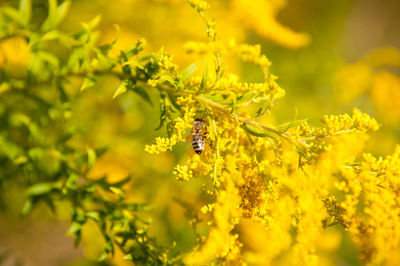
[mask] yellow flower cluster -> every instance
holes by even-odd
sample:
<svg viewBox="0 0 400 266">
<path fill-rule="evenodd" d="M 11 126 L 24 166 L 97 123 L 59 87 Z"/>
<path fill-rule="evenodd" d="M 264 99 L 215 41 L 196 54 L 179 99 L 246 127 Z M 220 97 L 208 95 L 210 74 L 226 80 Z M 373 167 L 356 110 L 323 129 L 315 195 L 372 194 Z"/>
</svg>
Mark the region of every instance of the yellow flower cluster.
<svg viewBox="0 0 400 266">
<path fill-rule="evenodd" d="M 212 208 L 213 214 L 213 220 L 214 226 L 210 231 L 207 240 L 201 246 L 197 246 L 194 251 L 186 255 L 184 259 L 185 264 L 190 265 L 205 265 L 213 261 L 225 262 L 229 264 L 238 265 L 243 264 L 240 251 L 242 246 L 238 239 L 239 235 L 231 232 L 238 223 L 241 212 L 239 207 L 240 199 L 238 195 L 238 191 L 233 182 L 227 176 L 225 189 L 219 191 L 216 201 Z"/>
<path fill-rule="evenodd" d="M 155 140 L 155 144 L 145 146 L 145 151 L 151 154 L 158 154 L 164 152 L 168 150 L 172 150 L 173 146 L 175 146 L 177 142 L 184 142 L 184 136 L 187 130 L 191 128 L 195 117 L 196 112 L 196 108 L 189 106 L 194 103 L 194 101 L 191 95 L 187 97 L 178 97 L 176 103 L 181 107 L 183 118 L 179 117 L 174 120 L 172 124 L 172 129 L 173 127 L 174 132 L 169 138 L 161 137 L 157 137 Z"/>
<path fill-rule="evenodd" d="M 188 167 L 187 165 L 181 166 L 182 165 L 177 165 L 175 168 L 173 173 L 176 175 L 177 179 L 178 180 L 183 181 L 187 181 L 192 178 L 193 174 L 192 170 L 188 169 Z"/>
<path fill-rule="evenodd" d="M 166 138 L 160 137 L 155 138 L 155 144 L 145 146 L 145 150 L 147 153 L 154 154 L 158 154 L 164 152 L 168 150 L 172 150 L 172 148 L 177 142 L 178 136 L 174 134 L 170 138 Z"/>
<path fill-rule="evenodd" d="M 185 51 L 188 53 L 192 53 L 198 55 L 214 54 L 223 55 L 232 55 L 237 57 L 244 61 L 257 65 L 260 69 L 264 78 L 263 82 L 256 83 L 240 82 L 237 76 L 233 74 L 227 74 L 223 77 L 219 77 L 215 83 L 205 80 L 206 88 L 212 87 L 214 93 L 217 92 L 223 95 L 224 99 L 223 103 L 229 103 L 229 101 L 234 101 L 241 97 L 242 99 L 239 105 L 246 105 L 250 103 L 263 103 L 268 102 L 271 108 L 275 100 L 282 98 L 285 94 L 285 92 L 276 81 L 277 77 L 269 73 L 269 70 L 271 63 L 266 56 L 261 54 L 261 48 L 259 45 L 237 44 L 232 39 L 227 45 L 220 41 L 204 42 L 190 42 L 185 45 Z M 198 77 L 193 77 L 188 80 L 187 86 L 189 87 L 198 88 L 204 81 Z"/>
<path fill-rule="evenodd" d="M 172 56 L 164 52 L 157 57 L 157 62 L 159 66 L 162 70 L 174 73 L 177 71 L 178 67 L 177 65 L 173 63 L 173 59 Z"/>
<path fill-rule="evenodd" d="M 357 162 L 367 138 L 366 132 L 379 130 L 379 122 L 355 108 L 351 115 L 327 115 L 322 118 L 323 127 L 314 127 L 304 123 L 284 128 L 264 126 L 255 121 L 242 109 L 252 103 L 267 103 L 283 96 L 284 92 L 276 81 L 277 77 L 269 73 L 270 62 L 261 53 L 260 46 L 239 45 L 232 41 L 227 44 L 219 41 L 210 40 L 210 42 L 193 42 L 186 44 L 185 51 L 199 55 L 212 54 L 219 60 L 223 55 L 232 54 L 245 61 L 253 63 L 260 67 L 264 75 L 264 83 L 242 83 L 237 76 L 229 73 L 219 77 L 219 65 L 214 69 L 215 73 L 205 74 L 202 78 L 193 76 L 184 81 L 184 89 L 173 91 L 181 113 L 172 123 L 173 135 L 179 141 L 183 141 L 197 114 L 206 120 L 208 131 L 205 149 L 200 156 L 192 153 L 173 169 L 178 181 L 192 182 L 194 178 L 201 179 L 204 195 L 201 205 L 196 207 L 197 218 L 191 220 L 191 227 L 201 222 L 209 226 L 205 236 L 197 237 L 197 243 L 189 253 L 183 256 L 184 263 L 191 265 L 225 264 L 234 265 L 252 264 L 265 265 L 318 265 L 322 263 L 320 253 L 325 249 L 335 250 L 339 248 L 341 235 L 338 230 L 328 233 L 327 227 L 342 226 L 357 245 L 363 263 L 383 263 L 394 249 L 399 248 L 400 232 L 400 200 L 395 196 L 400 190 L 399 174 L 400 148 L 392 155 L 384 159 L 376 159 L 370 155 L 363 155 L 363 162 Z M 356 67 L 364 70 L 360 80 L 370 72 L 361 64 Z M 322 245 L 326 240 L 327 235 L 335 241 L 330 245 Z M 207 28 L 214 28 L 213 24 Z"/>
<path fill-rule="evenodd" d="M 379 125 L 375 119 L 357 109 L 353 109 L 353 113 L 351 117 L 347 114 L 341 115 L 327 115 L 323 117 L 322 122 L 327 126 L 327 130 L 330 135 L 334 135 L 343 130 L 355 129 L 359 131 L 375 131 L 379 129 Z"/>
<path fill-rule="evenodd" d="M 364 154 L 361 164 L 356 169 L 350 168 L 340 170 L 343 180 L 340 185 L 340 189 L 345 193 L 345 199 L 340 205 L 344 210 L 343 220 L 360 251 L 360 258 L 365 262 L 372 265 L 381 264 L 397 249 L 400 241 L 400 226 L 399 222 L 400 208 L 400 202 L 398 198 L 400 170 L 400 148 L 398 145 L 393 155 L 383 158 L 376 158 L 369 154 Z"/>
<path fill-rule="evenodd" d="M 263 73 L 267 74 L 271 63 L 265 55 L 261 54 L 261 45 L 237 44 L 235 40 L 231 40 L 226 44 L 220 41 L 200 42 L 187 42 L 184 47 L 185 52 L 189 54 L 203 55 L 215 53 L 219 53 L 223 55 L 227 54 L 236 56 L 242 60 L 248 62 L 252 63 L 258 66 L 262 69 Z"/>
</svg>

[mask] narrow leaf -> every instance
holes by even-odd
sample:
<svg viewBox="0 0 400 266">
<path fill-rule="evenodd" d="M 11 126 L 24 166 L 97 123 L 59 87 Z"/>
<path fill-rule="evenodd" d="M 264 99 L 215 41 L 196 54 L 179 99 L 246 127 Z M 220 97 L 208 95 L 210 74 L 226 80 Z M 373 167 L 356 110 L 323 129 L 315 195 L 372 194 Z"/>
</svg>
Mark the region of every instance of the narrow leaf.
<svg viewBox="0 0 400 266">
<path fill-rule="evenodd" d="M 20 16 L 23 23 L 25 27 L 28 26 L 29 23 L 31 18 L 31 13 L 32 9 L 31 0 L 20 0 L 19 9 Z"/>
<path fill-rule="evenodd" d="M 133 257 L 132 254 L 128 254 L 122 258 L 125 260 L 128 260 L 133 261 Z"/>
<path fill-rule="evenodd" d="M 83 22 L 81 23 L 83 27 L 84 27 L 86 31 L 91 31 L 97 27 L 101 20 L 101 15 L 98 15 L 90 21 L 86 23 L 87 22 Z"/>
<path fill-rule="evenodd" d="M 120 95 L 126 92 L 127 90 L 127 85 L 126 81 L 122 81 L 120 85 L 114 93 L 113 95 L 113 99 L 114 99 Z"/>
<path fill-rule="evenodd" d="M 32 196 L 34 196 L 46 194 L 50 192 L 53 188 L 53 183 L 49 183 L 45 182 L 46 183 L 39 183 L 32 186 L 26 190 L 27 195 Z"/>
<path fill-rule="evenodd" d="M 69 236 L 73 235 L 77 232 L 81 230 L 82 226 L 83 225 L 74 221 L 70 226 L 67 232 L 67 235 L 71 235 Z"/>
<path fill-rule="evenodd" d="M 122 198 L 124 198 L 126 196 L 124 191 L 122 189 L 112 186 L 108 189 L 110 189 L 110 191 L 119 196 Z"/>
<path fill-rule="evenodd" d="M 101 218 L 99 213 L 95 211 L 89 211 L 91 212 L 87 212 L 86 215 L 86 216 L 95 220 L 96 221 L 100 221 L 100 217 Z"/>
<path fill-rule="evenodd" d="M 117 41 L 119 37 L 120 33 L 120 26 L 116 24 L 113 25 L 116 30 L 116 36 L 112 42 L 110 43 L 99 46 L 99 48 L 103 54 L 107 55 L 108 53 L 113 47 Z"/>
<path fill-rule="evenodd" d="M 66 0 L 58 6 L 57 11 L 57 22 L 56 20 L 57 25 L 65 18 L 69 10 L 71 3 L 71 1 L 70 0 Z"/>
<path fill-rule="evenodd" d="M 48 0 L 48 16 L 47 18 L 42 25 L 42 30 L 44 31 L 48 31 L 55 28 L 57 21 L 57 0 Z"/>
<path fill-rule="evenodd" d="M 254 91 L 250 91 L 245 94 L 239 97 L 238 96 L 237 103 L 240 104 L 246 102 L 246 101 L 251 99 L 254 95 Z"/>
<path fill-rule="evenodd" d="M 161 93 L 160 98 L 160 122 L 158 126 L 155 130 L 157 130 L 161 129 L 165 122 L 166 118 L 166 97 L 164 93 Z"/>
<path fill-rule="evenodd" d="M 95 164 L 96 158 L 96 154 L 94 150 L 88 147 L 87 150 L 87 169 L 90 170 L 93 166 Z"/>
<path fill-rule="evenodd" d="M 306 122 L 308 120 L 306 119 L 299 119 L 301 120 L 297 120 L 281 124 L 281 125 L 276 126 L 276 130 L 277 129 L 281 131 L 285 131 L 289 129 L 300 125 Z"/>
<path fill-rule="evenodd" d="M 175 113 L 176 112 L 181 110 L 181 108 L 176 102 L 176 98 L 174 98 L 171 94 L 167 93 L 167 99 L 166 104 L 169 106 L 171 111 Z"/>
<path fill-rule="evenodd" d="M 57 30 L 54 30 L 50 31 L 46 33 L 41 37 L 41 41 L 47 41 L 54 40 L 60 37 L 60 32 Z"/>
<path fill-rule="evenodd" d="M 219 94 L 203 94 L 203 98 L 204 97 L 212 101 L 217 102 L 224 100 L 225 100 L 225 97 L 223 95 Z"/>
<path fill-rule="evenodd" d="M 71 173 L 68 177 L 67 181 L 66 182 L 66 187 L 70 189 L 76 189 L 76 187 L 78 179 L 78 175 L 74 174 L 76 173 Z"/>
<path fill-rule="evenodd" d="M 138 54 L 143 50 L 146 43 L 145 39 L 141 38 L 137 40 L 137 41 L 134 45 L 123 51 L 121 51 L 120 59 L 121 58 L 124 60 L 122 61 L 126 61 L 133 56 L 137 55 Z M 141 58 L 143 59 L 147 58 L 145 57 Z"/>
<path fill-rule="evenodd" d="M 93 75 L 87 75 L 89 76 L 85 77 L 81 87 L 80 91 L 84 91 L 86 89 L 94 86 L 96 81 L 96 77 Z"/>
<path fill-rule="evenodd" d="M 236 110 L 237 102 L 237 98 L 235 93 L 232 93 L 232 106 L 231 113 L 234 113 Z"/>
<path fill-rule="evenodd" d="M 108 148 L 106 146 L 104 147 L 97 148 L 95 149 L 96 155 L 96 157 L 99 158 L 106 152 Z"/>
<path fill-rule="evenodd" d="M 190 77 L 197 69 L 198 68 L 198 64 L 196 63 L 194 63 L 190 65 L 181 72 L 182 75 L 184 79 L 186 79 Z"/>
<path fill-rule="evenodd" d="M 21 211 L 21 215 L 24 216 L 28 215 L 31 211 L 33 207 L 33 203 L 31 198 L 27 199 L 29 200 L 26 200 L 23 206 Z"/>
<path fill-rule="evenodd" d="M 271 109 L 271 104 L 267 101 L 257 110 L 256 115 L 256 117 L 262 116 L 263 115 L 268 111 Z"/>
<path fill-rule="evenodd" d="M 243 128 L 249 133 L 255 136 L 260 137 L 269 137 L 274 139 L 278 139 L 278 135 L 269 131 L 264 130 L 260 129 L 257 128 L 247 124 L 243 124 Z"/>
<path fill-rule="evenodd" d="M 103 252 L 98 259 L 98 261 L 101 261 L 99 262 L 105 261 L 108 257 L 108 253 L 107 252 Z"/>
<path fill-rule="evenodd" d="M 204 65 L 204 70 L 202 80 L 200 86 L 199 91 L 201 91 L 205 88 L 207 80 L 208 70 L 208 66 L 206 61 Z"/>
<path fill-rule="evenodd" d="M 134 212 L 143 211 L 149 210 L 150 208 L 151 207 L 147 204 L 143 203 L 126 203 L 125 205 L 124 203 L 124 208 L 127 210 Z"/>
<path fill-rule="evenodd" d="M 146 101 L 151 105 L 153 105 L 153 104 L 149 95 L 146 90 L 145 90 L 140 86 L 135 86 L 133 89 L 133 91 L 143 98 Z"/>
<path fill-rule="evenodd" d="M 127 177 L 121 180 L 114 183 L 112 183 L 112 186 L 116 187 L 120 187 L 129 182 L 131 178 L 131 176 L 127 176 Z"/>
<path fill-rule="evenodd" d="M 2 7 L 1 11 L 2 11 L 3 15 L 4 14 L 8 17 L 16 22 L 17 22 L 21 25 L 25 24 L 24 23 L 24 21 L 22 17 L 21 18 L 21 13 L 17 10 L 13 8 L 9 7 Z"/>
</svg>

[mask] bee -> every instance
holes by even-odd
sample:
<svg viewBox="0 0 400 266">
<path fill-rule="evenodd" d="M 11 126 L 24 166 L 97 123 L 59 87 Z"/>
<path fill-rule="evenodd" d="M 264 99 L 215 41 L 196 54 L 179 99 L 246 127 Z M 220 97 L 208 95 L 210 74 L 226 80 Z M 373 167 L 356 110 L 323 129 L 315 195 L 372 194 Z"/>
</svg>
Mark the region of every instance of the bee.
<svg viewBox="0 0 400 266">
<path fill-rule="evenodd" d="M 205 144 L 206 137 L 207 133 L 207 128 L 205 120 L 204 120 L 200 118 L 196 118 L 193 124 L 192 129 L 192 146 L 194 151 L 199 155 L 200 155 L 205 148 L 204 144 Z"/>
</svg>

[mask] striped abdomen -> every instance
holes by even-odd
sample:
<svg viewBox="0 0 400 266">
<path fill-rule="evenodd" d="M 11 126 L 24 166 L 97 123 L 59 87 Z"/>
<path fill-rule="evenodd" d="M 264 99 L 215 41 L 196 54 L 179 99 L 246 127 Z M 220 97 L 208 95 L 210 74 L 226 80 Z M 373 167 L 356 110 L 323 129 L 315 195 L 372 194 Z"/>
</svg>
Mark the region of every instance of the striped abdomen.
<svg viewBox="0 0 400 266">
<path fill-rule="evenodd" d="M 205 137 L 202 135 L 198 133 L 193 133 L 192 136 L 192 145 L 193 149 L 196 153 L 200 155 L 201 153 L 204 149 L 204 141 Z"/>
</svg>

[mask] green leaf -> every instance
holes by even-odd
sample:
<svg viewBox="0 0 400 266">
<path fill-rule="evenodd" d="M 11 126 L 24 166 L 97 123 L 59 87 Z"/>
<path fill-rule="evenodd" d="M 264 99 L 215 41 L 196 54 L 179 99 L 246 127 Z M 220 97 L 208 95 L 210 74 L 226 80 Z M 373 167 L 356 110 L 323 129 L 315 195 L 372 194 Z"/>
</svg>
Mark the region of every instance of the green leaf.
<svg viewBox="0 0 400 266">
<path fill-rule="evenodd" d="M 101 157 L 107 150 L 109 148 L 105 147 L 99 147 L 101 148 L 96 148 L 95 150 L 97 158 Z"/>
<path fill-rule="evenodd" d="M 268 131 L 260 129 L 257 128 L 248 124 L 243 124 L 243 128 L 249 133 L 255 136 L 260 137 L 269 137 L 274 139 L 278 139 L 279 137 L 275 133 Z"/>
<path fill-rule="evenodd" d="M 102 16 L 100 15 L 98 15 L 90 21 L 86 23 L 87 22 L 83 22 L 81 23 L 84 29 L 89 32 L 96 28 L 99 24 L 101 20 Z"/>
<path fill-rule="evenodd" d="M 262 116 L 263 115 L 268 111 L 271 109 L 271 105 L 270 102 L 266 101 L 257 111 L 256 113 L 256 117 Z"/>
<path fill-rule="evenodd" d="M 47 18 L 42 25 L 42 29 L 44 32 L 49 31 L 56 28 L 66 15 L 69 9 L 71 3 L 70 0 L 67 0 L 62 3 L 58 6 L 57 1 L 58 0 L 48 0 L 49 9 L 48 12 L 48 16 Z"/>
<path fill-rule="evenodd" d="M 112 242 L 110 241 L 112 240 L 108 241 L 107 242 L 105 246 L 104 251 L 108 253 L 114 254 L 114 247 Z"/>
<path fill-rule="evenodd" d="M 203 94 L 203 98 L 204 97 L 212 101 L 217 102 L 224 100 L 225 100 L 225 97 L 223 95 L 219 94 Z"/>
<path fill-rule="evenodd" d="M 173 86 L 174 88 L 178 89 L 177 86 L 176 82 L 172 76 L 168 75 L 162 75 L 161 77 L 160 75 L 160 79 L 159 77 L 160 82 L 164 82 L 164 83 L 166 82 Z"/>
<path fill-rule="evenodd" d="M 255 94 L 254 91 L 250 91 L 248 92 L 243 95 L 238 97 L 237 99 L 237 103 L 240 104 L 246 102 L 246 101 L 251 99 L 254 95 Z"/>
<path fill-rule="evenodd" d="M 58 39 L 60 36 L 60 32 L 57 30 L 54 30 L 50 31 L 46 33 L 41 37 L 41 41 L 48 41 Z"/>
<path fill-rule="evenodd" d="M 42 29 L 43 31 L 47 31 L 52 29 L 56 26 L 57 14 L 57 0 L 48 0 L 48 5 L 49 7 L 48 12 L 48 16 L 47 18 L 42 25 Z"/>
<path fill-rule="evenodd" d="M 81 230 L 82 226 L 82 224 L 74 221 L 70 226 L 67 232 L 67 236 L 68 235 L 70 236 L 75 235 L 75 233 Z"/>
<path fill-rule="evenodd" d="M 137 40 L 135 44 L 125 50 L 120 52 L 120 54 L 119 58 L 124 62 L 128 61 L 131 57 L 136 55 L 140 53 L 144 48 L 146 41 L 145 43 L 145 39 L 141 38 Z M 145 58 L 144 56 L 143 59 Z"/>
<path fill-rule="evenodd" d="M 75 221 L 70 225 L 70 226 L 67 232 L 67 235 L 70 236 L 74 236 L 75 239 L 74 244 L 76 247 L 79 243 L 81 238 L 81 234 L 82 224 Z"/>
<path fill-rule="evenodd" d="M 24 153 L 23 149 L 12 141 L 8 139 L 3 135 L 0 134 L 0 155 L 4 155 L 9 158 L 7 159 L 13 160 Z"/>
<path fill-rule="evenodd" d="M 21 211 L 21 215 L 24 216 L 28 215 L 31 211 L 33 207 L 33 202 L 31 198 L 27 199 L 29 200 L 26 200 L 23 206 Z"/>
<path fill-rule="evenodd" d="M 144 89 L 140 86 L 135 86 L 133 89 L 133 91 L 143 98 L 146 101 L 151 105 L 153 105 L 153 104 L 149 95 L 145 89 Z"/>
<path fill-rule="evenodd" d="M 68 177 L 68 178 L 66 182 L 66 187 L 72 189 L 76 189 L 77 185 L 78 177 L 78 175 L 74 173 L 71 173 Z"/>
<path fill-rule="evenodd" d="M 54 184 L 52 183 L 45 182 L 43 183 L 39 183 L 32 186 L 26 190 L 27 195 L 31 196 L 35 196 L 47 194 L 53 190 L 54 186 Z"/>
<path fill-rule="evenodd" d="M 119 38 L 120 34 L 120 30 L 121 30 L 120 26 L 117 24 L 113 24 L 114 27 L 116 31 L 116 35 L 114 39 L 111 44 L 114 45 L 115 45 L 115 44 Z"/>
<path fill-rule="evenodd" d="M 127 82 L 124 80 L 123 80 L 120 85 L 114 93 L 112 98 L 114 99 L 120 95 L 124 93 L 128 90 L 127 86 Z"/>
<path fill-rule="evenodd" d="M 36 53 L 37 57 L 41 60 L 45 62 L 46 62 L 54 67 L 54 69 L 58 69 L 59 67 L 59 61 L 58 57 L 53 54 L 49 52 L 41 51 L 40 51 Z"/>
<path fill-rule="evenodd" d="M 65 18 L 69 10 L 70 4 L 71 6 L 71 1 L 69 0 L 65 0 L 63 3 L 58 6 L 57 11 L 57 25 Z"/>
<path fill-rule="evenodd" d="M 119 37 L 120 33 L 120 26 L 116 24 L 113 25 L 116 30 L 116 36 L 112 42 L 110 43 L 99 46 L 99 48 L 103 54 L 107 55 L 108 53 L 113 47 L 117 41 Z"/>
<path fill-rule="evenodd" d="M 176 103 L 176 98 L 174 98 L 171 94 L 167 93 L 167 99 L 166 104 L 168 104 L 168 107 L 169 105 L 171 111 L 175 113 L 175 112 L 180 111 L 181 111 L 181 107 Z"/>
<path fill-rule="evenodd" d="M 281 124 L 281 125 L 276 126 L 276 130 L 277 129 L 281 131 L 285 131 L 289 129 L 300 125 L 306 122 L 308 120 L 306 119 L 299 119 L 301 120 L 297 120 Z"/>
<path fill-rule="evenodd" d="M 127 177 L 117 182 L 113 183 L 112 182 L 112 186 L 116 187 L 120 187 L 124 185 L 130 181 L 131 180 L 131 176 L 127 176 Z"/>
<path fill-rule="evenodd" d="M 5 92 L 9 90 L 10 88 L 11 90 L 11 87 L 9 83 L 7 82 L 2 82 L 0 85 L 0 95 Z"/>
<path fill-rule="evenodd" d="M 236 110 L 237 102 L 237 98 L 235 93 L 231 92 L 232 98 L 232 106 L 231 113 L 234 113 Z"/>
<path fill-rule="evenodd" d="M 134 212 L 145 211 L 150 209 L 150 206 L 148 204 L 142 203 L 127 203 L 123 205 L 124 209 Z"/>
<path fill-rule="evenodd" d="M 132 254 L 128 254 L 122 258 L 125 260 L 128 260 L 133 261 L 133 257 Z"/>
<path fill-rule="evenodd" d="M 166 98 L 165 93 L 161 93 L 160 98 L 160 120 L 159 124 L 155 130 L 157 130 L 161 129 L 164 124 L 166 120 Z"/>
<path fill-rule="evenodd" d="M 69 99 L 68 94 L 67 94 L 61 81 L 62 80 L 56 79 L 56 82 L 55 80 L 56 85 L 59 95 L 60 100 L 64 103 L 69 101 Z"/>
<path fill-rule="evenodd" d="M 182 71 L 181 72 L 181 73 L 183 77 L 183 79 L 187 79 L 197 70 L 198 66 L 198 64 L 196 63 L 194 63 L 190 65 Z"/>
<path fill-rule="evenodd" d="M 98 261 L 101 261 L 99 262 L 105 261 L 108 257 L 108 253 L 107 252 L 103 252 L 98 259 Z"/>
<path fill-rule="evenodd" d="M 14 164 L 18 165 L 20 164 L 24 164 L 28 162 L 28 157 L 27 157 L 23 155 L 16 157 L 13 161 Z"/>
<path fill-rule="evenodd" d="M 30 21 L 31 17 L 31 13 L 32 9 L 31 0 L 20 0 L 19 7 L 19 13 L 24 27 L 27 27 Z"/>
<path fill-rule="evenodd" d="M 81 87 L 80 91 L 84 91 L 86 89 L 94 86 L 96 82 L 96 76 L 92 74 L 88 74 L 87 77 L 85 77 Z"/>
<path fill-rule="evenodd" d="M 94 220 L 99 222 L 101 218 L 99 212 L 93 211 L 89 211 L 91 212 L 87 212 L 86 215 L 88 217 L 94 219 Z"/>
<path fill-rule="evenodd" d="M 200 86 L 199 91 L 201 91 L 205 88 L 207 80 L 208 71 L 208 67 L 207 62 L 205 62 L 204 67 L 204 69 L 202 79 Z"/>
<path fill-rule="evenodd" d="M 92 149 L 88 147 L 87 148 L 87 169 L 90 170 L 94 165 L 96 161 L 96 152 Z"/>
<path fill-rule="evenodd" d="M 10 7 L 2 7 L 1 9 L 2 13 L 6 15 L 7 17 L 16 22 L 20 24 L 20 25 L 24 25 L 24 21 L 22 17 L 21 16 L 20 12 L 17 12 L 19 11 L 15 9 Z"/>
<path fill-rule="evenodd" d="M 108 188 L 110 189 L 109 190 L 120 197 L 123 198 L 126 196 L 124 191 L 121 189 L 117 187 L 112 186 Z"/>
</svg>

